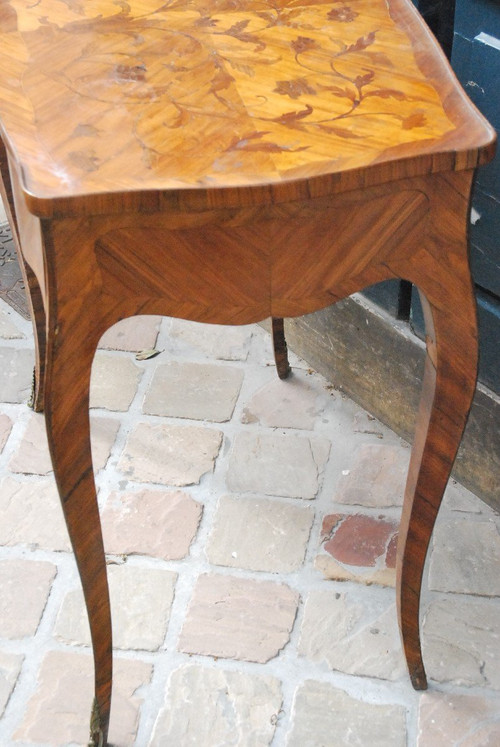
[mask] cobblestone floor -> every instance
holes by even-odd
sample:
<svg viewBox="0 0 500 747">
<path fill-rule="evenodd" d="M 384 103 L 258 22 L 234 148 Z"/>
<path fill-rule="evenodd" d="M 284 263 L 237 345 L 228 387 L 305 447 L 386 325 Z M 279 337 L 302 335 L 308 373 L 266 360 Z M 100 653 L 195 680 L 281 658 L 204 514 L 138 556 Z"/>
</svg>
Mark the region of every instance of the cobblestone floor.
<svg viewBox="0 0 500 747">
<path fill-rule="evenodd" d="M 92 381 L 92 437 L 110 578 L 114 624 L 116 674 L 110 739 L 114 746 L 167 746 L 380 747 L 471 747 L 500 745 L 500 517 L 458 484 L 449 485 L 425 576 L 423 640 L 430 689 L 416 694 L 409 684 L 397 631 L 394 598 L 395 549 L 403 486 L 410 447 L 292 355 L 293 375 L 286 383 L 276 378 L 268 335 L 260 327 L 220 328 L 144 316 L 123 322 L 107 333 L 96 356 Z M 83 745 L 87 739 L 92 677 L 88 630 L 78 580 L 58 502 L 47 450 L 43 417 L 27 409 L 33 359 L 31 325 L 0 302 L 0 591 L 0 745 Z M 154 359 L 136 361 L 136 352 L 152 347 L 162 352 Z"/>
</svg>

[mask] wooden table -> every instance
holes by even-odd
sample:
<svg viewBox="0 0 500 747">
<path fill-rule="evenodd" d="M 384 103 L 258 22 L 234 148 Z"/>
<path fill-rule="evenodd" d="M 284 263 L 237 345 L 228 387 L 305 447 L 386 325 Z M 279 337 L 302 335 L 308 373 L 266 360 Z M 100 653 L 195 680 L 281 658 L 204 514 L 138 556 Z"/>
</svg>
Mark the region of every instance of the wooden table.
<svg viewBox="0 0 500 747">
<path fill-rule="evenodd" d="M 92 359 L 101 334 L 116 321 L 134 314 L 160 314 L 213 323 L 246 324 L 274 316 L 278 339 L 280 319 L 315 311 L 380 280 L 399 277 L 415 283 L 421 292 L 426 316 L 427 362 L 399 537 L 397 590 L 400 626 L 411 679 L 416 688 L 427 687 L 419 640 L 419 598 L 424 561 L 434 522 L 468 415 L 476 380 L 477 352 L 476 312 L 467 254 L 469 198 L 474 169 L 493 155 L 495 134 L 463 94 L 440 51 L 409 0 L 145 0 L 134 2 L 106 0 L 0 0 L 0 116 L 3 145 L 2 176 L 30 292 L 37 348 L 35 409 L 44 409 L 54 471 L 85 594 L 95 657 L 96 696 L 91 727 L 92 744 L 106 744 L 111 692 L 111 625 L 106 570 L 89 441 L 89 382 Z"/>
</svg>

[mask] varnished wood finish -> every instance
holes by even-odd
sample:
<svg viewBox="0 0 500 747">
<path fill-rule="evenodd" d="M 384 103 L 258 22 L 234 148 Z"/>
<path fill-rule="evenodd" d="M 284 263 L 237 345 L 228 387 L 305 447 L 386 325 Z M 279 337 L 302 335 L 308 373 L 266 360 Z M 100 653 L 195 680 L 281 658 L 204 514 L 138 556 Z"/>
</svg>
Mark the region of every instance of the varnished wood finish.
<svg viewBox="0 0 500 747">
<path fill-rule="evenodd" d="M 119 319 L 136 314 L 160 314 L 220 324 L 244 324 L 272 316 L 278 373 L 289 373 L 282 318 L 310 313 L 380 280 L 398 277 L 416 283 L 425 301 L 427 332 L 427 368 L 405 499 L 398 549 L 398 602 L 400 626 L 411 678 L 417 689 L 426 685 L 419 638 L 419 596 L 424 563 L 433 525 L 465 424 L 476 379 L 477 329 L 467 252 L 466 229 L 472 171 L 493 154 L 495 134 L 462 93 L 437 46 L 408 0 L 279 0 L 188 0 L 121 2 L 91 0 L 87 2 L 2 0 L 0 4 L 0 123 L 7 156 L 1 162 L 2 175 L 20 245 L 31 300 L 38 352 L 36 409 L 44 407 L 54 472 L 82 581 L 90 622 L 95 662 L 95 705 L 92 721 L 92 744 L 106 743 L 110 711 L 112 657 L 110 611 L 105 562 L 91 458 L 88 407 L 91 362 L 101 334 Z"/>
</svg>

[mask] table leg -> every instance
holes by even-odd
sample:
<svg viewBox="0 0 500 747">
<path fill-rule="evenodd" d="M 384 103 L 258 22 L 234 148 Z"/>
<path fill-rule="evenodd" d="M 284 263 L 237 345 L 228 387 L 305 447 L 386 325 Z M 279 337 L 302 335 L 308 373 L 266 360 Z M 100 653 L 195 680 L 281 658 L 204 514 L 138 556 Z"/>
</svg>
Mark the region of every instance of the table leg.
<svg viewBox="0 0 500 747">
<path fill-rule="evenodd" d="M 405 495 L 398 545 L 397 576 L 398 614 L 401 633 L 411 680 L 415 689 L 425 689 L 427 685 L 422 658 L 419 627 L 420 591 L 425 560 L 435 521 L 466 424 L 476 385 L 478 352 L 476 307 L 467 254 L 466 219 L 464 214 L 460 240 L 450 243 L 450 251 L 444 251 L 443 244 L 430 252 L 423 251 L 413 264 L 412 281 L 416 283 L 421 293 L 426 325 L 427 351 L 423 388 Z"/>
<path fill-rule="evenodd" d="M 51 272 L 49 276 L 49 300 L 45 384 L 45 414 L 52 464 L 66 523 L 80 575 L 89 621 L 94 659 L 95 697 L 91 722 L 91 746 L 106 745 L 110 712 L 112 681 L 112 639 L 110 606 L 105 557 L 93 469 L 90 438 L 89 395 L 92 361 L 101 335 L 109 325 L 101 308 L 95 270 L 92 263 L 94 246 L 86 226 L 84 222 L 59 229 L 46 228 L 45 245 L 47 254 L 51 257 Z"/>
<path fill-rule="evenodd" d="M 112 647 L 110 607 L 105 558 L 91 457 L 88 393 L 94 348 L 86 341 L 79 344 L 76 357 L 70 341 L 66 341 L 63 336 L 58 344 L 51 340 L 48 347 L 45 410 L 51 457 L 66 522 L 81 579 L 91 632 L 95 671 L 95 697 L 91 728 L 91 745 L 106 744 L 109 717 L 112 679 Z"/>
<path fill-rule="evenodd" d="M 280 379 L 286 379 L 290 372 L 290 367 L 288 359 L 288 352 L 284 330 L 284 322 L 283 318 L 278 318 L 272 317 L 272 335 L 274 355 L 277 373 Z"/>
</svg>

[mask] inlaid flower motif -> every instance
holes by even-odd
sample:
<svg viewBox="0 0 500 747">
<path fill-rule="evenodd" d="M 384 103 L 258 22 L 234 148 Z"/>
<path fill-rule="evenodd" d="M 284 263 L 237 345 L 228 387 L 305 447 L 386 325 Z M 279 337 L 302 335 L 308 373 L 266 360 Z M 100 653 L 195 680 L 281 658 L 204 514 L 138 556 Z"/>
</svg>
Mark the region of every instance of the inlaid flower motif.
<svg viewBox="0 0 500 747">
<path fill-rule="evenodd" d="M 337 9 L 331 9 L 327 15 L 330 20 L 346 23 L 352 22 L 359 15 L 357 12 L 353 11 L 351 7 L 347 6 L 343 6 Z"/>
<path fill-rule="evenodd" d="M 292 48 L 296 54 L 300 54 L 306 51 L 319 48 L 318 44 L 315 40 L 308 37 L 298 36 L 296 40 L 292 41 L 291 44 Z"/>
</svg>

